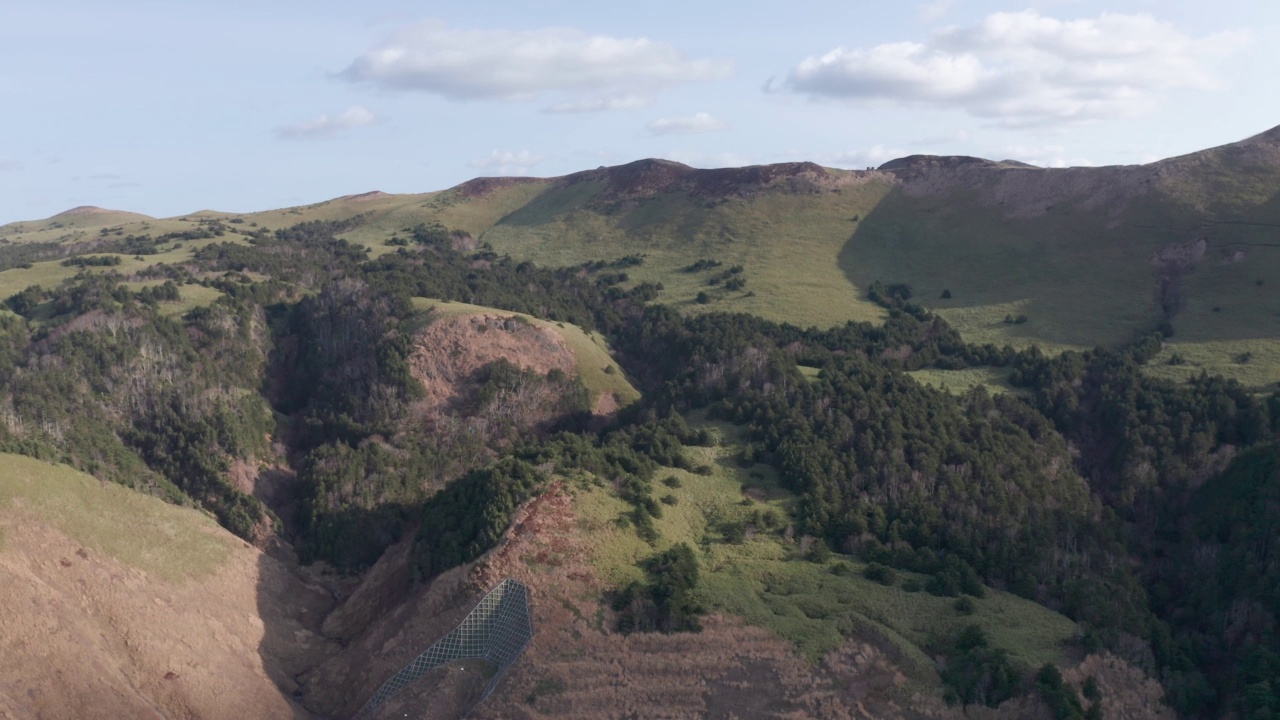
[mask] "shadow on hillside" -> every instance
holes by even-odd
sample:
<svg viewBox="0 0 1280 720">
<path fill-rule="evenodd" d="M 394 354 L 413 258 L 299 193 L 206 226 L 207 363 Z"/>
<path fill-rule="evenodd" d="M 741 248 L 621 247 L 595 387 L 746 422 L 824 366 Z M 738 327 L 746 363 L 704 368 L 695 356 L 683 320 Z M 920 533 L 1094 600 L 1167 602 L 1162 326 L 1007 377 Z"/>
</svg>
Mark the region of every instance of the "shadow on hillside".
<svg viewBox="0 0 1280 720">
<path fill-rule="evenodd" d="M 1157 326 L 1161 315 L 1155 301 L 1157 273 L 1146 261 L 1145 241 L 1136 241 L 1128 251 L 1119 237 L 1109 237 L 1105 243 L 1085 243 L 1099 231 L 1080 217 L 1005 218 L 1000 208 L 934 198 L 914 198 L 895 191 L 860 220 L 837 257 L 845 276 L 863 293 L 873 282 L 907 283 L 913 290 L 913 300 L 931 309 L 945 311 L 951 322 L 970 335 L 995 335 L 1006 341 L 1063 343 L 1090 346 L 1100 343 L 1122 343 Z M 1005 323 L 1006 316 L 1016 319 L 1018 315 L 1028 316 L 1024 324 Z"/>
<path fill-rule="evenodd" d="M 289 701 L 293 712 L 291 717 L 297 720 L 324 717 L 310 713 L 302 706 L 302 688 L 298 681 L 301 675 L 315 666 L 338 647 L 322 636 L 322 626 L 326 616 L 336 604 L 333 594 L 321 587 L 304 582 L 296 572 L 296 559 L 261 553 L 258 559 L 257 606 L 262 625 L 262 636 L 258 649 L 260 660 L 266 673 Z"/>
<path fill-rule="evenodd" d="M 1162 273 L 1151 260 L 1156 252 L 1207 237 L 1209 251 L 1180 277 L 1181 307 L 1173 319 L 1174 340 L 1239 340 L 1280 337 L 1280 245 L 1271 229 L 1260 224 L 1280 212 L 1280 195 L 1255 207 L 1237 220 L 1205 223 L 1173 223 L 1167 203 L 1134 202 L 1119 215 L 1090 211 L 1065 202 L 1033 217 L 1010 217 L 1001 206 L 979 204 L 976 193 L 946 197 L 913 197 L 896 190 L 863 217 L 839 253 L 840 268 L 861 293 L 877 280 L 887 283 L 904 282 L 912 286 L 915 301 L 943 314 L 963 332 L 984 342 L 993 337 L 1006 341 L 1042 342 L 1078 345 L 1122 344 L 1158 328 L 1164 317 L 1158 297 Z M 1004 318 L 1027 315 L 1026 324 L 1007 325 Z"/>
</svg>

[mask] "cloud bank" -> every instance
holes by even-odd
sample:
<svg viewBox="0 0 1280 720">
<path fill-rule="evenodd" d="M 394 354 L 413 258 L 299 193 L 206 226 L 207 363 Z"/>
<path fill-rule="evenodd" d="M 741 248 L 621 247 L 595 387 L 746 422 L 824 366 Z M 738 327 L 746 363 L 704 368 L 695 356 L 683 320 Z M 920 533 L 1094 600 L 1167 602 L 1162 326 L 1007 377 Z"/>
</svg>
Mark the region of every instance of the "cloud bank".
<svg viewBox="0 0 1280 720">
<path fill-rule="evenodd" d="M 897 105 L 957 109 L 977 117 L 1012 126 L 1048 125 L 1136 115 L 1154 109 L 1165 92 L 1180 89 L 1214 89 L 1219 83 L 1212 70 L 1216 62 L 1249 41 L 1248 32 L 1232 32 L 1194 37 L 1148 15 L 1101 14 L 1098 18 L 1063 21 L 1030 10 L 1016 13 L 994 13 L 975 25 L 939 31 L 923 42 L 888 43 L 869 48 L 839 48 L 806 58 L 792 69 L 783 85 L 791 91 L 812 97 Z"/>
<path fill-rule="evenodd" d="M 356 58 L 339 76 L 349 81 L 386 90 L 429 92 L 451 100 L 532 100 L 551 94 L 573 96 L 550 106 L 548 112 L 585 112 L 635 108 L 641 105 L 655 92 L 680 84 L 726 77 L 731 68 L 726 60 L 690 59 L 670 44 L 645 38 L 623 38 L 589 34 L 572 28 L 551 28 L 532 30 L 467 30 L 450 28 L 436 21 L 407 27 L 388 38 L 383 44 Z"/>
</svg>

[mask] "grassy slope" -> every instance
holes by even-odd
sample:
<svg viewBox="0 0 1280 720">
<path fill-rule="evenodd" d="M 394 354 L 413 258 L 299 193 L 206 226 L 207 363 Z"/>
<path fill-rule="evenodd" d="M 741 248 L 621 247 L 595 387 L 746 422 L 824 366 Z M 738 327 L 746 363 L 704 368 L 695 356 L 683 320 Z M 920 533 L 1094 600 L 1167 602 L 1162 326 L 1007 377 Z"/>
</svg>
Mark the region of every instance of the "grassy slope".
<svg viewBox="0 0 1280 720">
<path fill-rule="evenodd" d="M 182 218 L 156 219 L 130 213 L 106 212 L 80 215 L 62 215 L 42 221 L 14 223 L 0 227 L 0 238 L 16 244 L 42 242 L 74 243 L 90 241 L 99 237 L 101 228 L 118 229 L 121 235 L 149 235 L 155 237 L 168 233 L 200 229 L 199 218 L 210 217 L 210 213 L 197 213 Z M 244 241 L 235 230 L 251 231 L 252 227 L 247 223 L 230 226 L 232 231 L 219 238 L 177 241 L 168 244 L 163 252 L 139 257 L 121 254 L 122 263 L 118 266 L 81 268 L 63 266 L 60 259 L 33 263 L 31 268 L 14 268 L 0 272 L 0 301 L 34 284 L 50 288 L 82 271 L 93 273 L 116 272 L 126 276 L 160 263 L 177 264 L 190 260 L 195 250 L 211 243 Z M 165 313 L 177 314 L 214 301 L 221 293 L 213 289 L 189 285 L 180 287 L 182 301 L 163 305 Z M 138 281 L 127 284 L 135 290 L 161 281 Z M 87 257 L 104 253 L 83 253 Z M 119 237 L 113 233 L 110 239 Z"/>
<path fill-rule="evenodd" d="M 661 300 L 696 311 L 704 309 L 747 312 L 804 326 L 841 324 L 851 319 L 873 321 L 883 317 L 883 310 L 864 299 L 865 289 L 851 284 L 838 267 L 838 254 L 858 224 L 851 218 L 866 214 L 888 191 L 888 185 L 878 182 L 842 187 L 840 191 L 801 195 L 773 189 L 753 197 L 711 201 L 680 194 L 658 195 L 616 212 L 603 212 L 583 207 L 602 188 L 593 180 L 548 190 L 480 236 L 498 251 L 549 266 L 571 265 L 594 259 L 613 260 L 632 254 L 645 255 L 644 265 L 625 269 L 634 281 L 661 281 L 666 289 Z M 732 265 L 744 266 L 745 289 L 731 293 L 705 284 L 708 276 Z M 720 260 L 725 268 L 694 274 L 679 270 L 703 258 Z M 704 306 L 692 303 L 699 291 L 707 291 L 714 301 Z"/>
<path fill-rule="evenodd" d="M 0 514 L 9 509 L 19 509 L 34 513 L 41 519 L 87 547 L 112 557 L 125 564 L 173 581 L 206 576 L 221 564 L 238 541 L 220 528 L 213 519 L 196 510 L 177 507 L 122 486 L 106 483 L 62 465 L 54 465 L 24 456 L 0 453 Z"/>
<path fill-rule="evenodd" d="M 611 206 L 592 202 L 606 188 L 600 179 L 564 184 L 546 180 L 495 186 L 473 197 L 458 189 L 429 194 L 340 198 L 312 205 L 240 216 L 242 229 L 284 227 L 302 221 L 368 215 L 363 223 L 344 236 L 381 254 L 390 235 L 419 223 L 439 222 L 492 244 L 497 251 L 552 267 L 644 254 L 644 265 L 625 269 L 634 281 L 659 281 L 667 288 L 661 299 L 692 312 L 711 310 L 741 311 L 798 324 L 824 326 L 883 317 L 882 309 L 865 300 L 865 287 L 875 280 L 911 283 L 920 302 L 938 311 L 972 342 L 1040 346 L 1049 351 L 1122 343 L 1154 328 L 1161 319 L 1156 300 L 1157 271 L 1148 260 L 1158 249 L 1208 236 L 1209 253 L 1182 281 L 1187 301 L 1174 322 L 1173 350 L 1191 361 L 1183 367 L 1152 366 L 1151 373 L 1176 379 L 1207 369 L 1260 387 L 1280 381 L 1280 236 L 1280 167 L 1244 142 L 1145 167 L 1062 171 L 996 167 L 947 192 L 898 192 L 881 178 L 811 194 L 773 188 L 752 196 L 710 200 L 675 191 Z M 167 221 L 103 212 L 0 227 L 0 237 L 15 242 L 88 239 L 106 222 L 120 222 L 127 234 L 188 229 L 206 212 Z M 1038 178 L 1062 190 L 1034 212 L 1010 212 L 999 198 L 1001 177 Z M 71 269 L 39 262 L 34 269 L 0 272 L 0 296 L 71 275 Z M 1125 207 L 1093 203 L 1086 188 L 1131 181 L 1135 173 L 1151 175 L 1151 186 Z M 713 271 L 686 273 L 679 270 L 703 257 L 744 266 L 745 288 L 732 292 L 706 284 Z M 1005 324 L 1005 316 L 1027 315 L 1025 324 Z M 1243 251 L 1242 262 L 1224 263 L 1222 258 Z M 711 296 L 708 305 L 692 302 L 703 290 Z M 1105 181 L 1080 183 L 1085 174 Z M 1251 362 L 1236 361 L 1247 351 Z"/>
<path fill-rule="evenodd" d="M 656 482 L 655 495 L 673 494 L 679 502 L 674 506 L 664 506 L 664 517 L 655 522 L 662 538 L 652 547 L 637 537 L 634 530 L 616 522 L 630 509 L 599 482 L 579 483 L 575 503 L 583 525 L 597 541 L 596 564 L 607 582 L 617 585 L 642 577 L 637 562 L 675 543 L 686 542 L 700 551 L 702 597 L 711 608 L 745 618 L 748 622 L 771 629 L 794 643 L 803 654 L 815 660 L 840 644 L 844 636 L 856 633 L 870 640 L 879 637 L 915 680 L 931 684 L 938 681 L 924 647 L 932 638 L 971 623 L 978 624 L 1026 670 L 1048 662 L 1064 663 L 1063 648 L 1076 629 L 1070 620 L 1039 605 L 1005 593 L 989 590 L 973 615 L 961 616 L 952 606 L 955 600 L 902 590 L 902 581 L 911 576 L 923 583 L 925 578 L 902 572 L 895 586 L 885 586 L 861 577 L 863 564 L 841 555 L 822 565 L 799 558 L 796 544 L 777 533 L 756 535 L 740 544 L 726 543 L 719 529 L 721 522 L 748 517 L 755 511 L 772 507 L 788 518 L 796 499 L 781 487 L 766 465 L 743 470 L 731 461 L 739 452 L 738 430 L 729 424 L 696 422 L 717 429 L 723 440 L 719 447 L 689 449 L 694 461 L 712 465 L 712 475 L 700 475 L 674 469 L 661 472 L 659 477 L 676 476 L 682 485 L 674 490 Z M 843 577 L 830 571 L 838 562 L 850 565 L 855 573 Z"/>
<path fill-rule="evenodd" d="M 550 322 L 519 313 L 457 302 L 446 302 L 424 298 L 414 298 L 414 304 L 417 308 L 432 311 L 441 317 L 462 317 L 478 314 L 488 314 L 502 316 L 520 316 L 541 327 L 549 328 L 561 335 L 576 358 L 579 375 L 583 383 L 594 399 L 602 393 L 613 392 L 617 398 L 620 406 L 626 406 L 638 399 L 641 395 L 630 382 L 611 355 L 605 338 L 596 332 L 588 332 L 573 324 Z"/>
<path fill-rule="evenodd" d="M 960 370 L 945 370 L 930 368 L 907 373 L 919 382 L 937 388 L 947 390 L 958 395 L 966 394 L 975 387 L 982 386 L 992 395 L 1019 391 L 1011 386 L 1008 381 L 1009 370 L 1005 368 L 984 367 L 965 368 Z"/>
</svg>

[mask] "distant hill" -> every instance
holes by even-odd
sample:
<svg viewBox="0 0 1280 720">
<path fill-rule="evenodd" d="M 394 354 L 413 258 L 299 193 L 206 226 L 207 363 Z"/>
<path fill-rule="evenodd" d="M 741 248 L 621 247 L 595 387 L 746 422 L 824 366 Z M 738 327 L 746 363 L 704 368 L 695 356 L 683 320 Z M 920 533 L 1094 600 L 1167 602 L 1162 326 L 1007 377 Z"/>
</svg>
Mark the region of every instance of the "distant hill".
<svg viewBox="0 0 1280 720">
<path fill-rule="evenodd" d="M 630 282 L 662 282 L 663 300 L 691 311 L 733 310 L 803 325 L 834 326 L 850 320 L 879 321 L 884 310 L 866 299 L 866 290 L 874 280 L 909 284 L 916 300 L 940 313 L 974 342 L 1038 344 L 1049 350 L 1119 344 L 1163 327 L 1173 348 L 1156 363 L 1176 379 L 1204 371 L 1220 372 L 1259 386 L 1280 380 L 1280 127 L 1234 144 L 1140 166 L 1040 168 L 1012 161 L 919 155 L 893 160 L 872 171 L 836 170 L 802 162 L 704 171 L 666 160 L 644 160 L 549 178 L 479 178 L 440 192 L 401 196 L 372 191 L 299 207 L 242 215 L 206 212 L 162 221 L 95 209 L 77 209 L 38 223 L 17 223 L 0 228 L 0 242 L 67 241 L 69 229 L 117 226 L 122 233 L 167 231 L 214 219 L 240 224 L 232 229 L 245 233 L 259 227 L 276 230 L 305 220 L 359 220 L 343 237 L 383 252 L 395 249 L 387 241 L 421 222 L 463 231 L 500 253 L 551 267 L 628 258 Z M 740 265 L 736 282 L 727 283 L 726 271 Z M 1159 365 L 1176 353 L 1188 361 Z"/>
</svg>

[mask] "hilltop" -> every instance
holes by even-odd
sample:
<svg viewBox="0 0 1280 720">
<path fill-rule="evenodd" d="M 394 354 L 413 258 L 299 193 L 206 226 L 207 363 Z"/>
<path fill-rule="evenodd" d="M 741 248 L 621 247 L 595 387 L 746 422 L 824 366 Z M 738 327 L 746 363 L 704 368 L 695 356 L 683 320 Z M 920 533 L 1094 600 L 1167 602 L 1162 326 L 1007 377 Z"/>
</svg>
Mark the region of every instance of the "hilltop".
<svg viewBox="0 0 1280 720">
<path fill-rule="evenodd" d="M 395 249 L 387 241 L 415 225 L 438 223 L 512 256 L 550 266 L 638 258 L 626 271 L 631 282 L 663 282 L 664 300 L 696 313 L 709 309 L 747 312 L 800 325 L 834 326 L 849 320 L 879 320 L 884 311 L 865 297 L 873 281 L 910 284 L 916 301 L 939 312 L 974 342 L 1037 344 L 1049 350 L 1121 344 L 1160 327 L 1172 332 L 1170 350 L 1189 362 L 1163 370 L 1169 377 L 1187 377 L 1203 368 L 1264 386 L 1279 379 L 1280 354 L 1280 298 L 1267 284 L 1280 282 L 1280 259 L 1275 233 L 1280 221 L 1280 128 L 1236 143 L 1144 165 L 1047 169 L 1009 161 L 917 155 L 891 161 L 872 171 L 841 171 L 806 162 L 708 170 L 652 159 L 549 178 L 478 178 L 444 191 L 414 195 L 367 192 L 300 207 L 250 214 L 197 214 L 160 221 L 96 210 L 0 228 L 0 243 L 86 242 L 89 228 L 129 233 L 179 232 L 216 218 L 231 232 L 281 228 L 304 220 L 351 221 L 341 236 L 384 253 Z M 731 291 L 711 273 L 684 271 L 702 260 L 743 268 Z M 46 275 L 32 273 L 0 284 L 9 289 Z M 1247 366 L 1234 360 L 1246 353 L 1257 361 Z M 1026 316 L 1026 323 L 1007 324 L 1005 317 Z"/>
</svg>

